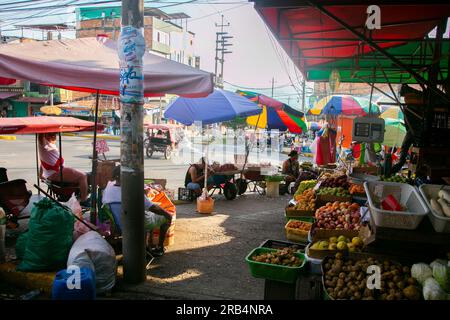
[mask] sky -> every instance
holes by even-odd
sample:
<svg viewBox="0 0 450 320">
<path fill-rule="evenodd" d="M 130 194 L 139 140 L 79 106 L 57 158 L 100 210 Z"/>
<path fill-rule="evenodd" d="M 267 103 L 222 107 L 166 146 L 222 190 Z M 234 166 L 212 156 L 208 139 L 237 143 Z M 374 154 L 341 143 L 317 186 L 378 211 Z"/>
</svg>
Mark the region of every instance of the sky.
<svg viewBox="0 0 450 320">
<path fill-rule="evenodd" d="M 301 108 L 301 87 L 302 75 L 279 45 L 254 8 L 252 3 L 242 0 L 199 0 L 195 3 L 180 5 L 175 3 L 189 1 L 160 0 L 162 1 L 145 0 L 145 6 L 159 7 L 164 11 L 169 13 L 178 12 L 185 12 L 192 18 L 188 20 L 188 29 L 196 34 L 195 39 L 195 53 L 200 56 L 201 69 L 214 73 L 216 31 L 220 31 L 214 24 L 221 24 L 221 17 L 223 13 L 225 24 L 230 23 L 226 31 L 234 38 L 230 41 L 234 44 L 229 50 L 233 52 L 225 56 L 224 72 L 225 88 L 233 91 L 238 88 L 256 91 L 271 96 L 272 78 L 274 82 L 273 97 L 294 107 Z M 42 0 L 38 1 L 16 0 L 0 0 L 0 16 L 2 35 L 20 35 L 20 32 L 12 31 L 14 24 L 65 23 L 75 21 L 74 7 L 39 10 L 24 10 L 37 6 L 46 6 L 76 3 L 101 3 L 106 1 L 98 0 Z M 8 12 L 6 4 L 13 2 L 25 2 L 14 7 L 22 7 L 23 11 Z M 23 36 L 41 38 L 43 33 L 37 31 L 25 30 Z M 120 5 L 120 1 L 116 2 L 112 2 L 98 5 L 105 6 Z M 63 33 L 63 37 L 74 38 L 74 32 Z M 307 84 L 310 88 L 313 84 Z"/>
</svg>

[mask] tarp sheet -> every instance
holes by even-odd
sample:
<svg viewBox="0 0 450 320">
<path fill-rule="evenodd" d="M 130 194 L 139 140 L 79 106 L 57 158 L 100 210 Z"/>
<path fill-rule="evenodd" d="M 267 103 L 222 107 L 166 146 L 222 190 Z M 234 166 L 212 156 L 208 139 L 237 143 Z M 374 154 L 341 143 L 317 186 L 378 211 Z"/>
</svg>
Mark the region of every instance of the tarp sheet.
<svg viewBox="0 0 450 320">
<path fill-rule="evenodd" d="M 85 38 L 65 40 L 54 40 L 0 45 L 0 77 L 15 79 L 26 80 L 37 83 L 78 91 L 95 92 L 99 89 L 99 93 L 118 95 L 119 85 L 119 61 L 116 41 L 103 37 L 97 38 Z M 212 74 L 197 69 L 147 52 L 144 56 L 144 96 L 156 96 L 167 93 L 193 97 L 207 96 L 213 89 Z"/>
</svg>

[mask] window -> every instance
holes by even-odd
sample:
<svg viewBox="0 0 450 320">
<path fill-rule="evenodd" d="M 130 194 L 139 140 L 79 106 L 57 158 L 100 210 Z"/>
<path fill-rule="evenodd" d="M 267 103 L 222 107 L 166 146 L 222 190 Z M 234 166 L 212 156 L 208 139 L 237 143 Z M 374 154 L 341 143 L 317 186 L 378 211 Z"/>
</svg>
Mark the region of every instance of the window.
<svg viewBox="0 0 450 320">
<path fill-rule="evenodd" d="M 160 34 L 161 33 L 157 32 L 157 42 L 161 42 L 160 39 Z"/>
</svg>

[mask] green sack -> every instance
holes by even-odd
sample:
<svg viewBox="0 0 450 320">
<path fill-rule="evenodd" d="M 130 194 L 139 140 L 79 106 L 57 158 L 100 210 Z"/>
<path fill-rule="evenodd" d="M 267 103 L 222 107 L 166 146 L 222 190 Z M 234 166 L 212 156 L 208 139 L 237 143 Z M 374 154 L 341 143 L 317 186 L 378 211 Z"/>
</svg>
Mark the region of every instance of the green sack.
<svg viewBox="0 0 450 320">
<path fill-rule="evenodd" d="M 65 268 L 69 252 L 73 242 L 74 219 L 70 211 L 51 201 L 50 199 L 45 198 L 34 205 L 29 223 L 29 230 L 26 236 L 25 244 L 25 249 L 21 263 L 18 265 L 17 270 L 22 271 L 50 271 Z"/>
<path fill-rule="evenodd" d="M 21 261 L 25 253 L 26 246 L 26 242 L 28 238 L 28 232 L 23 232 L 25 233 L 20 234 L 16 242 L 16 257 Z"/>
</svg>

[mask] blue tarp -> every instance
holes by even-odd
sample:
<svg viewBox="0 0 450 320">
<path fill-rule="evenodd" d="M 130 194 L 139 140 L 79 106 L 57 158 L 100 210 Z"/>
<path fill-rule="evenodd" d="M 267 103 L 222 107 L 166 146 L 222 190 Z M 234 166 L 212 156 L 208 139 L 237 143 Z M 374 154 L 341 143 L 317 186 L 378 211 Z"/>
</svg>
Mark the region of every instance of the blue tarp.
<svg viewBox="0 0 450 320">
<path fill-rule="evenodd" d="M 164 113 L 164 117 L 168 119 L 172 119 L 186 125 L 192 125 L 195 121 L 200 121 L 204 124 L 211 124 L 231 120 L 237 117 L 246 117 L 258 114 L 262 112 L 262 108 L 255 103 L 235 93 L 219 89 L 215 89 L 213 93 L 206 97 L 202 98 L 188 98 L 180 97 L 171 102 Z"/>
</svg>

